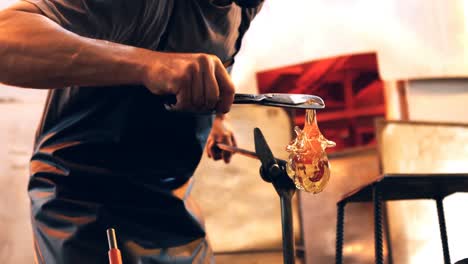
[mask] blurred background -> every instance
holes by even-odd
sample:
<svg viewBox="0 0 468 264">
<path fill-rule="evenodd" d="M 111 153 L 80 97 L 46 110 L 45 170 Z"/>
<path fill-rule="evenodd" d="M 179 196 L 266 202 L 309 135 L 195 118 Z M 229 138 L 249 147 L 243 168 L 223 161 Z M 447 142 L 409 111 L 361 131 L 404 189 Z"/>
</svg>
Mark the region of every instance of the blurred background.
<svg viewBox="0 0 468 264">
<path fill-rule="evenodd" d="M 326 137 L 337 142 L 337 147 L 329 153 L 332 169 L 332 176 L 328 188 L 318 195 L 299 193 L 295 202 L 295 228 L 299 263 L 335 263 L 336 203 L 347 193 L 376 179 L 384 173 L 468 173 L 468 31 L 468 0 L 266 0 L 265 5 L 247 33 L 232 74 L 239 93 L 282 92 L 317 94 L 325 99 L 328 108 L 318 113 L 319 126 Z M 236 155 L 229 166 L 212 162 L 205 157 L 197 171 L 195 193 L 207 218 L 207 228 L 219 263 L 282 263 L 279 201 L 273 188 L 262 181 L 258 174 L 259 162 Z M 0 85 L 0 217 L 0 259 L 2 263 L 32 263 L 32 242 L 27 193 L 28 165 L 34 133 L 40 119 L 46 92 Z M 442 248 L 434 201 L 397 201 L 386 203 L 388 220 L 385 252 L 388 263 L 443 263 Z M 253 149 L 252 128 L 262 128 L 276 156 L 286 158 L 285 147 L 291 139 L 293 126 L 304 124 L 303 113 L 263 107 L 236 106 L 230 114 L 240 148 Z M 346 209 L 344 263 L 373 263 L 374 253 L 372 204 L 350 204 Z M 452 262 L 468 257 L 468 195 L 456 194 L 445 198 L 445 209 Z M 0 0 L 0 9 L 8 6 L 16 0 Z"/>
</svg>

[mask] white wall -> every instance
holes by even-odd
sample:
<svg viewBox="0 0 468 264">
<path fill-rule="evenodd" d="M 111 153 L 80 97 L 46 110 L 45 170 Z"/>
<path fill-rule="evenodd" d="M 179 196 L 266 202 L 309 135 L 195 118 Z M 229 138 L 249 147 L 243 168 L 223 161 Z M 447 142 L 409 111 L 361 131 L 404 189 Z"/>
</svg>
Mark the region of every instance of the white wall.
<svg viewBox="0 0 468 264">
<path fill-rule="evenodd" d="M 354 52 L 369 51 L 377 51 L 382 76 L 385 80 L 408 79 L 419 77 L 466 76 L 468 65 L 468 26 L 466 18 L 468 11 L 468 0 L 287 0 L 267 0 L 263 10 L 257 17 L 248 33 L 234 70 L 234 77 L 241 90 L 254 90 L 254 72 L 325 57 Z"/>
<path fill-rule="evenodd" d="M 0 0 L 0 9 L 2 9 L 15 2 L 15 0 Z"/>
</svg>

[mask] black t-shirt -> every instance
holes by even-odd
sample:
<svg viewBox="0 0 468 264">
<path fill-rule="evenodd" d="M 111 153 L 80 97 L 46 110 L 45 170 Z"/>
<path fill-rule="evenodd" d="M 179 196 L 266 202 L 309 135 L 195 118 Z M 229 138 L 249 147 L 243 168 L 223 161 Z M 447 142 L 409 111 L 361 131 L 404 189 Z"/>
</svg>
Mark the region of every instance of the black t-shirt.
<svg viewBox="0 0 468 264">
<path fill-rule="evenodd" d="M 152 94 L 143 86 L 115 86 L 111 87 L 56 87 L 50 91 L 42 121 L 38 130 L 31 165 L 31 177 L 29 188 L 34 219 L 44 224 L 52 224 L 51 214 L 45 214 L 44 210 L 57 211 L 68 209 L 60 202 L 69 201 L 83 201 L 111 207 L 120 207 L 116 214 L 127 208 L 127 214 L 120 219 L 134 218 L 141 222 L 148 221 L 148 225 L 161 225 L 167 234 L 175 232 L 184 233 L 189 236 L 200 236 L 202 230 L 189 234 L 197 223 L 187 221 L 188 215 L 183 204 L 177 202 L 170 192 L 185 183 L 192 175 L 201 157 L 213 116 L 166 111 L 159 97 Z M 240 40 L 259 8 L 242 8 L 234 4 L 223 6 L 215 5 L 212 0 L 25 0 L 37 6 L 45 15 L 65 28 L 80 35 L 160 51 L 204 53 L 214 54 L 224 61 L 230 60 L 240 48 Z M 73 214 L 77 215 L 79 210 L 74 208 Z M 128 210 L 133 210 L 132 216 L 128 216 Z M 181 222 L 175 226 L 174 219 Z"/>
</svg>

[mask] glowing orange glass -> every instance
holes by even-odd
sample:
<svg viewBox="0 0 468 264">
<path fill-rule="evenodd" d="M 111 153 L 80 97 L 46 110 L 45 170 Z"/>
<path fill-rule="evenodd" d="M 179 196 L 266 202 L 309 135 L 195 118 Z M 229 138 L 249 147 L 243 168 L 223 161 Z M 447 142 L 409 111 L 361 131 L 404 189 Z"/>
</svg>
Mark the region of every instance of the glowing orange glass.
<svg viewBox="0 0 468 264">
<path fill-rule="evenodd" d="M 327 148 L 336 146 L 335 142 L 327 140 L 321 133 L 318 127 L 315 110 L 307 110 L 303 131 L 299 127 L 295 127 L 296 139 L 289 144 L 286 149 L 290 154 L 287 166 L 287 173 L 294 181 L 298 189 L 300 189 L 308 192 L 317 193 L 322 192 L 329 180 L 330 176 L 330 167 L 327 155 L 325 151 Z"/>
</svg>

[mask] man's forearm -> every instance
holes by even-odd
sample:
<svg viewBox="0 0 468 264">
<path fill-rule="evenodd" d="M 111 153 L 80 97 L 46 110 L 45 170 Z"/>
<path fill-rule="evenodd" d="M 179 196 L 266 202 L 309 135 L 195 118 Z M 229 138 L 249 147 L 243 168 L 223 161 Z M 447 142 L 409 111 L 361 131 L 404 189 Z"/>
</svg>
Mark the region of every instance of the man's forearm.
<svg viewBox="0 0 468 264">
<path fill-rule="evenodd" d="M 146 50 L 100 40 L 89 39 L 67 31 L 49 19 L 39 14 L 16 10 L 8 10 L 0 13 L 0 82 L 16 86 L 36 88 L 48 88 L 65 87 L 70 85 L 93 86 L 119 85 L 126 84 L 141 84 L 146 65 L 144 59 L 154 52 Z"/>
</svg>

